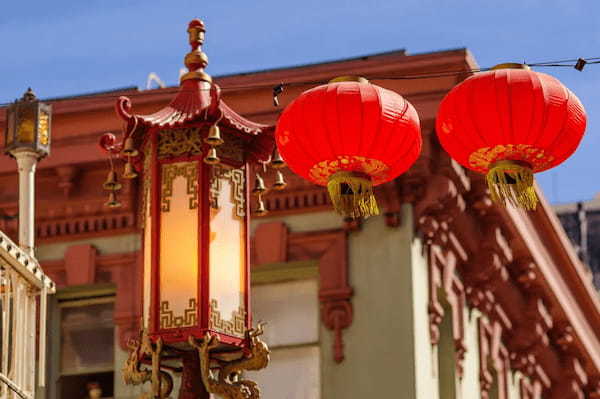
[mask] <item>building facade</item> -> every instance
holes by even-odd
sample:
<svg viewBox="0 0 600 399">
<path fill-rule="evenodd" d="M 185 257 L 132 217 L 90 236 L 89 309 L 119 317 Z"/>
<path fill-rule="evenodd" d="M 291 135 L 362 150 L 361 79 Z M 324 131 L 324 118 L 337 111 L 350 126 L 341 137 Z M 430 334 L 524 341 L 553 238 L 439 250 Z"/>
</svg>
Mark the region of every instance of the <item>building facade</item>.
<svg viewBox="0 0 600 399">
<path fill-rule="evenodd" d="M 375 80 L 371 82 L 400 93 L 416 107 L 421 120 L 424 147 L 418 162 L 404 175 L 375 189 L 382 214 L 362 221 L 345 221 L 331 211 L 327 192 L 286 171 L 287 188 L 264 197 L 270 214 L 252 220 L 252 293 L 254 320 L 268 321 L 265 339 L 272 349 L 270 367 L 252 376 L 259 382 L 264 398 L 343 398 L 396 397 L 400 398 L 569 399 L 600 399 L 600 302 L 590 277 L 541 192 L 539 209 L 529 213 L 492 204 L 483 178 L 454 163 L 438 144 L 434 130 L 437 107 L 444 95 L 477 65 L 468 51 L 460 49 L 426 54 L 408 55 L 403 51 L 321 64 L 215 78 L 229 106 L 250 120 L 273 125 L 282 108 L 309 86 L 299 82 L 324 81 L 340 75 L 395 76 L 465 70 L 465 75 L 408 80 Z M 102 390 L 102 397 L 133 398 L 149 388 L 124 386 L 121 371 L 127 356 L 128 340 L 138 335 L 143 281 L 138 227 L 139 189 L 135 180 L 126 180 L 120 193 L 121 209 L 107 208 L 102 183 L 109 166 L 96 144 L 104 132 L 119 132 L 122 127 L 113 110 L 118 95 L 130 96 L 136 113 L 150 113 L 163 107 L 174 96 L 174 88 L 140 91 L 130 89 L 51 101 L 54 110 L 52 155 L 39 164 L 37 183 L 37 258 L 59 288 L 51 303 L 50 346 L 47 398 L 82 398 Z M 3 157 L 0 161 L 0 208 L 5 216 L 0 221 L 0 230 L 15 234 L 17 198 L 15 165 Z M 274 107 L 271 88 L 281 82 L 296 83 L 279 96 L 280 108 Z M 274 176 L 266 175 L 267 186 Z"/>
</svg>

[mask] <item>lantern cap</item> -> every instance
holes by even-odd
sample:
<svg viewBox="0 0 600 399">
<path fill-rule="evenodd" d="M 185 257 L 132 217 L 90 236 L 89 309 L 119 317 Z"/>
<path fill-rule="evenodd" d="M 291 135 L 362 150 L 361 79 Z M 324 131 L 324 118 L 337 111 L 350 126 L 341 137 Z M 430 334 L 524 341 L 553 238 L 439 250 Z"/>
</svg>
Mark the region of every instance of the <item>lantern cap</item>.
<svg viewBox="0 0 600 399">
<path fill-rule="evenodd" d="M 528 70 L 532 69 L 526 64 L 518 63 L 503 63 L 495 65 L 491 68 L 490 69 L 490 70 L 509 69 L 523 69 Z"/>
<path fill-rule="evenodd" d="M 366 78 L 359 76 L 347 75 L 349 76 L 341 76 L 330 80 L 329 83 L 348 82 L 369 83 L 369 82 Z"/>
</svg>

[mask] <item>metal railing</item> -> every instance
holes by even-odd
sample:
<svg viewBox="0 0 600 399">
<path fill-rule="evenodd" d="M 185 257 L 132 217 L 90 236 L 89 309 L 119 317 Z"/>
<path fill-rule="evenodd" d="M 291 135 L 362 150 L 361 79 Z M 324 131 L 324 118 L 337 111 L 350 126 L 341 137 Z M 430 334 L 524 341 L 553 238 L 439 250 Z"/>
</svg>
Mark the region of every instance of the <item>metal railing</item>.
<svg viewBox="0 0 600 399">
<path fill-rule="evenodd" d="M 0 317 L 1 321 L 0 338 L 0 399 L 33 399 L 36 388 L 36 362 L 38 371 L 38 385 L 45 386 L 45 359 L 47 294 L 55 292 L 55 285 L 43 272 L 37 261 L 11 241 L 4 233 L 0 232 Z M 36 346 L 38 350 L 37 363 L 36 360 Z"/>
</svg>

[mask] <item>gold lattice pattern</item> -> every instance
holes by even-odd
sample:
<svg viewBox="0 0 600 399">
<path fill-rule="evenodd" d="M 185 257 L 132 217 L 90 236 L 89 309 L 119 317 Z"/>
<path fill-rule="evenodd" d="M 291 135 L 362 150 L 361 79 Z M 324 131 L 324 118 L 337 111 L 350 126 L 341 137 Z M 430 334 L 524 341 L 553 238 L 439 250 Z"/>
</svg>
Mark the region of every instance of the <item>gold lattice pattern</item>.
<svg viewBox="0 0 600 399">
<path fill-rule="evenodd" d="M 244 160 L 244 147 L 245 143 L 243 139 L 233 135 L 228 135 L 224 138 L 225 142 L 221 145 L 217 147 L 217 155 L 221 158 L 230 160 L 242 163 Z"/>
<path fill-rule="evenodd" d="M 378 160 L 359 156 L 339 156 L 333 160 L 323 160 L 312 166 L 309 172 L 310 178 L 316 183 L 320 185 L 327 185 L 328 180 L 331 175 L 339 171 L 346 171 L 361 172 L 371 176 L 374 186 L 387 180 L 388 165 Z"/>
<path fill-rule="evenodd" d="M 504 144 L 491 147 L 487 147 L 481 148 L 470 154 L 468 161 L 470 167 L 482 173 L 486 173 L 491 166 L 498 161 L 505 160 L 521 161 L 530 165 L 533 172 L 536 172 L 547 169 L 554 160 L 554 157 L 545 153 L 543 149 L 526 144 Z"/>
<path fill-rule="evenodd" d="M 158 158 L 175 157 L 185 155 L 198 155 L 202 153 L 202 138 L 200 134 L 200 129 L 196 128 L 183 128 L 179 129 L 169 129 L 158 131 Z"/>
<path fill-rule="evenodd" d="M 246 213 L 245 208 L 245 174 L 243 169 L 229 169 L 217 165 L 212 167 L 212 172 L 209 192 L 209 196 L 211 207 L 218 209 L 219 207 L 218 200 L 219 194 L 222 188 L 221 179 L 230 179 L 232 190 L 231 197 L 235 206 L 235 217 L 244 218 Z"/>
<path fill-rule="evenodd" d="M 198 206 L 198 162 L 194 161 L 195 162 L 182 162 L 162 165 L 162 178 L 161 201 L 161 212 L 170 212 L 170 199 L 173 194 L 173 181 L 180 176 L 186 178 L 187 188 L 187 194 L 190 196 L 189 201 L 189 209 L 196 209 Z"/>
<path fill-rule="evenodd" d="M 245 309 L 241 306 L 235 311 L 233 311 L 230 320 L 225 320 L 221 318 L 221 314 L 218 308 L 217 300 L 211 298 L 210 307 L 209 329 L 226 334 L 240 337 L 244 336 L 246 331 L 245 326 L 245 321 L 246 313 Z"/>
<path fill-rule="evenodd" d="M 160 308 L 160 329 L 177 328 L 195 326 L 197 323 L 197 302 L 195 298 L 190 298 L 188 301 L 188 308 L 184 309 L 183 315 L 176 316 L 173 310 L 170 310 L 170 305 L 169 301 L 161 301 Z"/>
</svg>

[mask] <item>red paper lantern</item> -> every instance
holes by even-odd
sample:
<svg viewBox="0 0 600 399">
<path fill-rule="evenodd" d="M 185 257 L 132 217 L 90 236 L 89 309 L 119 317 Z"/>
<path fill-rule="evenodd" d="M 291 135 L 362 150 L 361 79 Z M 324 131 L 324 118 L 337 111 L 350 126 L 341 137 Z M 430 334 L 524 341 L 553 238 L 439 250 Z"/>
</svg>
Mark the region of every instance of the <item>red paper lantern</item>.
<svg viewBox="0 0 600 399">
<path fill-rule="evenodd" d="M 487 72 L 477 73 L 453 88 L 441 102 L 436 123 L 438 138 L 444 149 L 460 164 L 475 171 L 486 174 L 492 198 L 501 203 L 509 202 L 527 209 L 535 209 L 537 199 L 533 185 L 533 173 L 544 171 L 560 164 L 574 152 L 582 139 L 586 125 L 586 117 L 584 109 L 578 98 L 555 78 L 546 74 L 532 71 L 526 66 L 519 64 L 502 64 Z"/>
<path fill-rule="evenodd" d="M 280 153 L 292 171 L 318 185 L 327 186 L 335 209 L 343 215 L 353 217 L 365 217 L 379 213 L 373 194 L 373 186 L 389 181 L 406 171 L 418 157 L 421 149 L 421 139 L 418 115 L 412 105 L 397 93 L 369 83 L 365 78 L 345 78 L 333 79 L 329 84 L 319 86 L 303 93 L 284 110 L 277 124 L 276 141 Z"/>
</svg>

